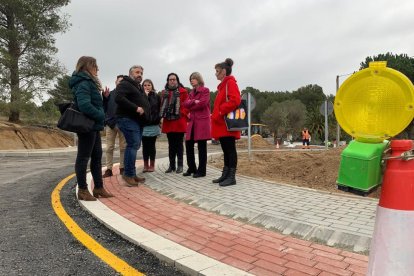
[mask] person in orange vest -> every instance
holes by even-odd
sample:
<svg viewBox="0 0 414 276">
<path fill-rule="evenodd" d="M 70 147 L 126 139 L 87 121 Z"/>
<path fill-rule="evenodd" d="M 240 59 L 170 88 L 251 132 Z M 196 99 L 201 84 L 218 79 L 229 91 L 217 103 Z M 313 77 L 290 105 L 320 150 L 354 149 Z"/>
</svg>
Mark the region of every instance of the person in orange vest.
<svg viewBox="0 0 414 276">
<path fill-rule="evenodd" d="M 302 131 L 302 142 L 303 144 L 302 149 L 309 149 L 310 147 L 309 145 L 311 136 L 310 135 L 309 130 L 306 128 L 305 127 Z M 306 147 L 305 145 L 306 143 Z"/>
</svg>

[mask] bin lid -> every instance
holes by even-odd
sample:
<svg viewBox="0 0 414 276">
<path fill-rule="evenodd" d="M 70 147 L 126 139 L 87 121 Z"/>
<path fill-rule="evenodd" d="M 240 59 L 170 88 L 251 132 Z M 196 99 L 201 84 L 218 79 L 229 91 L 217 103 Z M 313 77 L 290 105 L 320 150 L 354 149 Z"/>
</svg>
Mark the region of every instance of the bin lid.
<svg viewBox="0 0 414 276">
<path fill-rule="evenodd" d="M 355 158 L 353 159 L 369 160 L 380 157 L 382 156 L 384 151 L 387 147 L 389 145 L 389 141 L 385 140 L 381 143 L 369 143 L 361 142 L 354 140 L 349 143 L 349 145 L 342 151 L 341 156 Z"/>
<path fill-rule="evenodd" d="M 334 109 L 337 120 L 341 127 L 358 141 L 372 143 L 378 143 L 396 135 L 406 128 L 413 119 L 414 115 L 414 87 L 410 80 L 403 74 L 396 70 L 386 67 L 386 62 L 371 62 L 368 68 L 362 70 L 349 77 L 340 87 L 335 98 Z"/>
</svg>

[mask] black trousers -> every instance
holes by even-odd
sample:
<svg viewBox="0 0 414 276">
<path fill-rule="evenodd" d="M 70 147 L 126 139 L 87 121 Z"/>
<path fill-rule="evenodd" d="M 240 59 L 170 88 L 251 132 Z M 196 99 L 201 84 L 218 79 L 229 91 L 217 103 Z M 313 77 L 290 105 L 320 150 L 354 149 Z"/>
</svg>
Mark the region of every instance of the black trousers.
<svg viewBox="0 0 414 276">
<path fill-rule="evenodd" d="M 237 168 L 237 154 L 235 142 L 235 137 L 231 136 L 225 136 L 227 137 L 223 137 L 219 138 L 219 139 L 224 156 L 224 166 L 231 168 Z"/>
<path fill-rule="evenodd" d="M 201 140 L 197 141 L 191 140 L 186 140 L 186 151 L 187 163 L 189 171 L 193 173 L 197 173 L 202 175 L 206 175 L 207 155 L 207 140 Z M 195 161 L 195 157 L 194 146 L 196 142 L 198 146 L 199 164 L 198 169 L 197 169 Z"/>
<path fill-rule="evenodd" d="M 87 188 L 86 176 L 88 162 L 91 158 L 90 167 L 91 172 L 93 179 L 95 188 L 103 188 L 102 171 L 102 146 L 101 139 L 99 130 L 86 133 L 78 133 L 78 148 L 76 160 L 75 165 L 75 171 L 77 179 L 78 188 L 83 189 Z"/>
<path fill-rule="evenodd" d="M 177 156 L 177 166 L 183 166 L 183 154 L 184 148 L 183 143 L 184 133 L 174 132 L 170 132 L 172 133 L 167 133 L 168 143 L 169 158 L 170 166 L 171 168 L 176 169 L 176 165 L 175 160 Z"/>
<path fill-rule="evenodd" d="M 146 161 L 151 160 L 155 160 L 156 154 L 156 142 L 157 136 L 143 136 L 142 139 L 142 144 L 143 160 Z"/>
</svg>

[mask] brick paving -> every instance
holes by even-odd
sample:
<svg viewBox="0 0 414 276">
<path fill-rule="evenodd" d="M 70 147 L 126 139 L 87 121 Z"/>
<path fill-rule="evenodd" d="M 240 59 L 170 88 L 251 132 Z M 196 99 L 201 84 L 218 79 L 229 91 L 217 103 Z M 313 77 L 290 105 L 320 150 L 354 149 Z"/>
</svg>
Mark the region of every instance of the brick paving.
<svg viewBox="0 0 414 276">
<path fill-rule="evenodd" d="M 105 180 L 105 187 L 116 196 L 108 199 L 100 199 L 102 203 L 120 215 L 134 223 L 176 243 L 221 262 L 255 275 L 365 275 L 368 261 L 367 256 L 313 242 L 317 238 L 307 240 L 302 238 L 312 236 L 308 233 L 319 233 L 320 237 L 330 235 L 324 243 L 338 242 L 345 235 L 350 242 L 364 244 L 371 239 L 358 232 L 365 225 L 370 225 L 373 214 L 371 209 L 377 202 L 351 197 L 341 197 L 289 186 L 272 184 L 248 178 L 238 177 L 238 184 L 231 187 L 221 188 L 211 183 L 211 179 L 220 175 L 217 170 L 208 167 L 208 177 L 197 179 L 176 174 L 163 174 L 166 167 L 166 160 L 158 160 L 156 172 L 146 173 L 147 183 L 138 187 L 126 187 L 119 174 Z M 334 228 L 345 224 L 336 223 L 335 218 L 342 222 L 349 220 L 348 228 Z M 323 213 L 328 213 L 328 208 L 333 217 L 319 217 L 318 210 Z M 306 199 L 318 206 L 316 211 L 307 206 Z M 290 208 L 277 208 L 285 199 Z M 337 207 L 328 206 L 332 200 Z M 296 238 L 300 233 L 305 234 L 300 239 Z M 369 226 L 366 235 L 372 234 Z M 344 211 L 337 215 L 335 209 Z M 282 190 L 275 191 L 272 185 Z M 292 215 L 286 217 L 286 211 Z M 329 226 L 321 222 L 330 222 Z M 349 248 L 355 248 L 353 243 Z M 302 202 L 296 198 L 303 198 Z"/>
</svg>

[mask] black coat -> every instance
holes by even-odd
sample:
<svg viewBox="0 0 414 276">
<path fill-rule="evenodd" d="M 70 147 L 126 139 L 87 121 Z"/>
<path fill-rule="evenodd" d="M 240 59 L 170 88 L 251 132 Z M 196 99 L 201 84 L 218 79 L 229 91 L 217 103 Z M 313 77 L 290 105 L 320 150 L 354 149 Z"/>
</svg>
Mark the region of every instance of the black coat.
<svg viewBox="0 0 414 276">
<path fill-rule="evenodd" d="M 148 93 L 148 99 L 150 106 L 150 119 L 147 125 L 157 125 L 159 124 L 161 119 L 160 114 L 161 97 L 153 91 L 152 91 Z"/>
<path fill-rule="evenodd" d="M 124 76 L 122 81 L 118 85 L 116 89 L 117 93 L 115 100 L 118 106 L 117 107 L 116 114 L 118 118 L 126 117 L 136 121 L 140 124 L 141 128 L 146 125 L 150 118 L 150 107 L 149 102 L 141 85 L 128 76 Z M 141 115 L 136 111 L 138 107 L 144 108 L 144 113 Z"/>
</svg>

